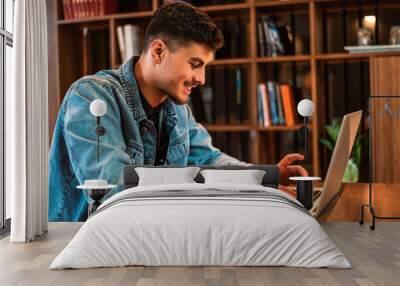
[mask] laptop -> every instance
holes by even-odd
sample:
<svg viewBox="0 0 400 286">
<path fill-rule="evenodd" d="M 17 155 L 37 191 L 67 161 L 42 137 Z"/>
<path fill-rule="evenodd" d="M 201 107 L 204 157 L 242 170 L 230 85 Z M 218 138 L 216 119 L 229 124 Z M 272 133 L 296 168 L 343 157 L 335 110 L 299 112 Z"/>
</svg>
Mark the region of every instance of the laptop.
<svg viewBox="0 0 400 286">
<path fill-rule="evenodd" d="M 314 204 L 310 211 L 310 213 L 316 218 L 337 194 L 339 193 L 345 170 L 350 156 L 362 115 L 362 111 L 356 111 L 358 112 L 351 113 L 344 116 L 333 152 L 331 160 L 328 169 L 325 181 L 322 188 L 314 188 Z"/>
</svg>

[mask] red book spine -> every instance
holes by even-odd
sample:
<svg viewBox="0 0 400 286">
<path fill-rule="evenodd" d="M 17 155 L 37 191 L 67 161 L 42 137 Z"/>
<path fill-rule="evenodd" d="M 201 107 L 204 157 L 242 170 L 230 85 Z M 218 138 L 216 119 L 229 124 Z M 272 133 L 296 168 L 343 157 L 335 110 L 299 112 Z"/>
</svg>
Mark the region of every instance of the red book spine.
<svg viewBox="0 0 400 286">
<path fill-rule="evenodd" d="M 81 19 L 82 17 L 81 3 L 79 2 L 82 0 L 73 0 L 74 4 L 75 18 L 76 19 Z"/>
<path fill-rule="evenodd" d="M 74 11 L 73 8 L 73 2 L 72 0 L 68 0 L 68 6 L 70 17 L 69 19 L 74 19 L 75 17 Z"/>
<path fill-rule="evenodd" d="M 79 10 L 78 15 L 79 15 L 78 18 L 81 19 L 85 17 L 84 11 L 84 7 L 83 0 L 78 0 L 77 6 L 78 8 L 78 12 Z"/>
<path fill-rule="evenodd" d="M 99 9 L 99 16 L 104 16 L 105 14 L 105 0 L 97 0 Z"/>
<path fill-rule="evenodd" d="M 83 18 L 89 18 L 90 16 L 89 5 L 88 1 L 89 2 L 88 0 L 82 0 L 83 16 Z"/>
<path fill-rule="evenodd" d="M 72 19 L 78 19 L 79 17 L 78 9 L 77 5 L 77 1 L 79 0 L 71 0 L 71 5 L 72 15 L 73 13 Z"/>
<path fill-rule="evenodd" d="M 95 17 L 94 4 L 94 0 L 88 0 L 88 5 L 89 17 L 91 18 Z"/>
<path fill-rule="evenodd" d="M 63 7 L 64 19 L 68 20 L 71 19 L 71 16 L 69 4 L 69 0 L 63 0 Z"/>
<path fill-rule="evenodd" d="M 99 0 L 93 0 L 94 14 L 94 16 L 100 16 L 100 11 L 99 11 L 100 9 Z"/>
<path fill-rule="evenodd" d="M 90 0 L 83 0 L 83 4 L 85 11 L 85 18 L 89 18 L 92 17 L 90 8 Z"/>
<path fill-rule="evenodd" d="M 284 112 L 285 117 L 287 126 L 294 126 L 296 123 L 296 115 L 293 91 L 291 86 L 287 84 L 281 84 L 280 87 L 282 97 Z"/>
</svg>

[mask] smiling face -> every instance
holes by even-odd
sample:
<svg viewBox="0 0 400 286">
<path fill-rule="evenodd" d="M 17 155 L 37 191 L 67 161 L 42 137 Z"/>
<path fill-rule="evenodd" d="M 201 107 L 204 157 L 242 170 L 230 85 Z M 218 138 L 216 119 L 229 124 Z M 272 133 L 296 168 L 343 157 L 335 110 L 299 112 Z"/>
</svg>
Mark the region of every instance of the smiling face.
<svg viewBox="0 0 400 286">
<path fill-rule="evenodd" d="M 178 47 L 174 49 L 170 49 L 159 39 L 160 43 L 154 43 L 161 49 L 155 49 L 155 54 L 158 55 L 154 59 L 155 65 L 154 72 L 156 73 L 154 77 L 155 82 L 154 82 L 160 92 L 169 97 L 177 104 L 184 104 L 188 102 L 190 94 L 193 88 L 197 86 L 204 85 L 205 81 L 205 67 L 213 58 L 214 52 L 205 46 L 197 43 L 191 43 L 187 45 Z"/>
</svg>

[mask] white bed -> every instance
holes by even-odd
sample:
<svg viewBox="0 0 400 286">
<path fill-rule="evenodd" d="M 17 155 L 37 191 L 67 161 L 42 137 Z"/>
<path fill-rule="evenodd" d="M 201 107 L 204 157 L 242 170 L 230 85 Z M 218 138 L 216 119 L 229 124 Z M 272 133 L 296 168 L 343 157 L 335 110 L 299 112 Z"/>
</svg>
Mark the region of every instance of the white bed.
<svg viewBox="0 0 400 286">
<path fill-rule="evenodd" d="M 103 203 L 95 214 L 91 216 L 68 245 L 50 265 L 50 269 L 108 267 L 135 265 L 156 266 L 277 266 L 350 268 L 350 263 L 327 235 L 316 220 L 295 200 L 278 190 L 261 186 L 234 184 L 192 184 L 182 184 L 147 186 L 140 186 L 128 189 L 112 197 Z"/>
</svg>

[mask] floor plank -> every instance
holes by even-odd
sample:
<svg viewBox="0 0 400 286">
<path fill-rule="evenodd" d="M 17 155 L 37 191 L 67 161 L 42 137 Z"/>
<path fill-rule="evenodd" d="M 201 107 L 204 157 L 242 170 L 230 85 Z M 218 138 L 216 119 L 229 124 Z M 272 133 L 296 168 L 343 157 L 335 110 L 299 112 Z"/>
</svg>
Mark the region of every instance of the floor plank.
<svg viewBox="0 0 400 286">
<path fill-rule="evenodd" d="M 394 285 L 398 285 L 398 274 L 400 270 L 400 222 L 379 222 L 375 231 L 370 231 L 368 225 L 361 226 L 353 222 L 326 222 L 321 224 L 332 239 L 344 253 L 352 264 L 353 269 L 315 269 L 280 267 L 130 267 L 108 268 L 77 270 L 48 270 L 49 265 L 55 257 L 66 245 L 80 227 L 82 223 L 49 223 L 49 233 L 29 244 L 9 243 L 8 237 L 0 241 L 0 286 L 10 285 L 113 285 L 164 286 L 197 285 L 201 286 L 216 285 L 260 286 L 267 285 Z"/>
</svg>

